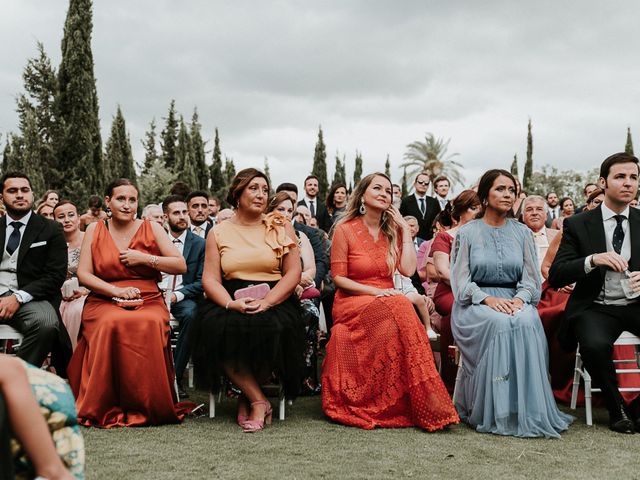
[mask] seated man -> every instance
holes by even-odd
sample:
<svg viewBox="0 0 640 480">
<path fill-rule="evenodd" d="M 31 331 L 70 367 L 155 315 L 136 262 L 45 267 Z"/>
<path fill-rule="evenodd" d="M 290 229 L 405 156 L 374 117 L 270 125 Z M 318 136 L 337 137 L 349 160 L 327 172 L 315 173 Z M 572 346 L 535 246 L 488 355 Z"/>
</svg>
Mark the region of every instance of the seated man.
<svg viewBox="0 0 640 480">
<path fill-rule="evenodd" d="M 186 398 L 187 394 L 182 385 L 182 377 L 189 359 L 189 330 L 191 322 L 197 314 L 197 300 L 203 296 L 202 277 L 205 252 L 205 240 L 189 231 L 189 218 L 187 206 L 182 197 L 175 195 L 170 195 L 163 202 L 162 207 L 169 230 L 169 236 L 185 259 L 187 266 L 187 272 L 183 275 L 173 275 L 163 274 L 163 279 L 159 286 L 170 296 L 168 300 L 171 313 L 180 324 L 180 328 L 175 353 L 175 370 L 179 393 L 180 397 Z"/>
<path fill-rule="evenodd" d="M 191 232 L 203 239 L 205 239 L 213 225 L 209 220 L 209 203 L 208 194 L 203 191 L 193 191 L 186 197 L 186 201 L 188 209 L 188 213 L 190 221 L 190 228 Z"/>
<path fill-rule="evenodd" d="M 7 213 L 0 221 L 0 244 L 3 248 L 0 264 L 0 323 L 6 323 L 21 333 L 24 337 L 18 353 L 19 357 L 36 366 L 41 366 L 50 352 L 55 354 L 52 359 L 58 375 L 66 376 L 66 368 L 71 352 L 71 343 L 65 328 L 59 318 L 58 311 L 61 300 L 61 287 L 67 275 L 67 247 L 61 224 L 33 214 L 32 209 L 34 197 L 29 178 L 21 172 L 6 172 L 0 180 L 2 191 L 1 197 Z"/>
<path fill-rule="evenodd" d="M 555 289 L 577 282 L 566 306 L 566 313 L 559 337 L 565 349 L 570 350 L 579 342 L 581 355 L 585 366 L 593 378 L 595 385 L 600 387 L 610 418 L 610 430 L 628 434 L 640 429 L 640 411 L 637 404 L 626 406 L 618 388 L 615 368 L 612 358 L 613 344 L 624 330 L 640 336 L 640 302 L 633 292 L 640 292 L 640 211 L 628 207 L 638 190 L 639 162 L 635 156 L 624 153 L 617 153 L 605 159 L 600 168 L 599 186 L 604 189 L 604 202 L 595 209 L 566 218 L 563 225 L 563 235 L 560 246 L 549 273 L 549 282 Z"/>
<path fill-rule="evenodd" d="M 150 221 L 158 223 L 162 226 L 164 221 L 163 213 L 162 209 L 159 205 L 155 204 L 148 204 L 143 208 L 141 216 L 142 219 L 146 219 Z"/>
<path fill-rule="evenodd" d="M 81 231 L 85 231 L 87 226 L 92 223 L 107 219 L 107 214 L 102 208 L 103 205 L 101 197 L 95 195 L 89 196 L 88 207 L 87 212 L 80 216 L 80 225 L 79 227 Z"/>
<path fill-rule="evenodd" d="M 547 217 L 547 203 L 543 197 L 536 195 L 529 195 L 523 200 L 522 207 L 522 221 L 533 233 L 538 255 L 538 262 L 539 270 L 551 242 L 559 232 L 559 230 L 548 228 L 545 225 Z"/>
</svg>

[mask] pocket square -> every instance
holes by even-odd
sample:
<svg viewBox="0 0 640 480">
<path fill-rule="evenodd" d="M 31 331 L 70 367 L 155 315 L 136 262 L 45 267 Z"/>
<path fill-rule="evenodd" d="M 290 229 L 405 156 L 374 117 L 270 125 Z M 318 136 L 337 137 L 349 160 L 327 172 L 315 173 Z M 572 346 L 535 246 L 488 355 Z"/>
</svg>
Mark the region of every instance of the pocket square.
<svg viewBox="0 0 640 480">
<path fill-rule="evenodd" d="M 31 244 L 29 248 L 34 248 L 42 246 L 45 246 L 47 243 L 47 241 L 41 241 L 39 242 L 38 242 Z"/>
</svg>

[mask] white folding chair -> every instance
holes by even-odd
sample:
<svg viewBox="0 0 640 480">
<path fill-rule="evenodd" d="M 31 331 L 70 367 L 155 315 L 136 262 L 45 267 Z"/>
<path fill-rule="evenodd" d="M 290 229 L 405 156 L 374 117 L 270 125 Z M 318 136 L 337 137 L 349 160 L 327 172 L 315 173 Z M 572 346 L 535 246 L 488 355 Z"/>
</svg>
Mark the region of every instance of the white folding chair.
<svg viewBox="0 0 640 480">
<path fill-rule="evenodd" d="M 601 389 L 592 387 L 592 380 L 590 375 L 584 367 L 579 350 L 579 345 L 576 354 L 571 402 L 571 409 L 576 409 L 581 377 L 584 381 L 585 399 L 586 424 L 590 426 L 593 424 L 592 419 L 592 393 L 597 392 L 601 392 Z M 634 358 L 614 360 L 614 364 L 634 363 L 637 368 L 616 368 L 616 374 L 627 374 L 640 373 L 640 338 L 626 331 L 624 331 L 613 345 L 635 345 L 635 353 Z M 640 384 L 636 387 L 630 387 L 618 388 L 622 392 L 640 392 Z"/>
<path fill-rule="evenodd" d="M 3 353 L 7 353 L 6 350 L 6 340 L 12 340 L 21 341 L 23 337 L 20 333 L 8 325 L 4 324 L 0 324 L 0 349 Z"/>
</svg>

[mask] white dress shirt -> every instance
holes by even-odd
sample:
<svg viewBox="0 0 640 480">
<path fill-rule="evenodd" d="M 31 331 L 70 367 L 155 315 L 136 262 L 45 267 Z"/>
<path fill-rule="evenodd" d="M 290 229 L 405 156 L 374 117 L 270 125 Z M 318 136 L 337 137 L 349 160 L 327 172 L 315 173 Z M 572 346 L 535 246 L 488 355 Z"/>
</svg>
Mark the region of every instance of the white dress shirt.
<svg viewBox="0 0 640 480">
<path fill-rule="evenodd" d="M 547 234 L 546 227 L 543 226 L 538 232 L 532 232 L 534 237 L 534 242 L 537 248 L 538 258 L 538 263 L 539 271 L 541 270 L 541 266 L 548 249 L 549 245 L 549 240 Z"/>
<path fill-rule="evenodd" d="M 178 290 L 182 287 L 182 274 L 175 275 L 164 273 L 162 273 L 162 279 L 159 283 L 159 288 L 164 291 L 172 293 L 176 295 L 176 303 L 177 303 L 184 299 L 184 294 Z M 175 238 L 169 233 L 169 238 L 174 244 L 182 256 L 183 254 L 187 233 L 185 229 L 179 237 Z M 175 286 L 174 283 L 174 277 L 175 279 Z"/>
<path fill-rule="evenodd" d="M 318 213 L 318 202 L 317 197 L 313 198 L 313 199 L 306 196 L 305 195 L 304 200 L 304 201 L 307 207 L 312 213 L 312 217 L 316 217 Z M 314 209 L 312 212 L 311 208 L 311 204 L 313 202 Z"/>
<path fill-rule="evenodd" d="M 607 269 L 602 289 L 595 302 L 607 305 L 626 305 L 632 302 L 625 295 L 620 282 L 627 277 L 623 272 L 617 272 Z M 617 224 L 615 217 L 616 213 L 609 209 L 603 202 L 601 207 L 606 244 L 606 252 L 615 252 L 612 242 L 613 234 Z M 631 254 L 631 237 L 629 229 L 629 207 L 627 206 L 624 211 L 619 214 L 625 217 L 622 223 L 622 227 L 625 234 L 620 254 L 625 260 L 629 261 Z M 591 260 L 594 255 L 590 255 L 585 258 L 584 270 L 587 274 L 597 267 L 591 267 Z"/>
<path fill-rule="evenodd" d="M 191 224 L 190 223 L 190 227 L 189 227 L 193 234 L 194 234 L 204 239 L 205 239 L 206 230 L 207 224 L 206 220 L 205 222 L 198 226 Z M 198 231 L 195 230 L 198 229 Z"/>
<path fill-rule="evenodd" d="M 20 242 L 19 242 L 15 252 L 18 252 L 25 232 L 27 223 L 29 222 L 30 218 L 33 213 L 29 210 L 23 217 L 15 219 L 13 218 L 7 213 L 5 217 L 7 228 L 6 228 L 4 249 L 3 252 L 6 251 L 7 244 L 10 236 L 14 229 L 9 224 L 14 221 L 18 221 L 23 224 L 20 228 Z M 17 290 L 13 292 L 20 303 L 26 303 L 32 300 L 33 296 L 22 290 Z M 17 271 L 16 274 L 16 285 L 17 283 Z"/>
<path fill-rule="evenodd" d="M 422 196 L 421 196 L 416 193 L 414 193 L 417 202 L 418 208 L 422 213 L 421 213 L 423 220 L 427 209 L 427 202 L 426 198 L 427 196 L 426 194 Z M 421 199 L 425 200 L 424 201 L 424 212 L 422 212 L 421 206 Z"/>
</svg>

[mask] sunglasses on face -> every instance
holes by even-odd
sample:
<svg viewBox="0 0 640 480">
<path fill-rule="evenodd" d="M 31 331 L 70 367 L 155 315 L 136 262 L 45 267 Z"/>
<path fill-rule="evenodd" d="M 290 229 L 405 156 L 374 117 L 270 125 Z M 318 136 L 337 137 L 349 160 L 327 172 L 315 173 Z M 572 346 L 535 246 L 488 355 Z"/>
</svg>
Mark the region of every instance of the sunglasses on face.
<svg viewBox="0 0 640 480">
<path fill-rule="evenodd" d="M 416 185 L 417 184 L 424 186 L 428 186 L 429 184 L 428 180 L 427 182 L 423 181 L 416 181 Z"/>
</svg>

